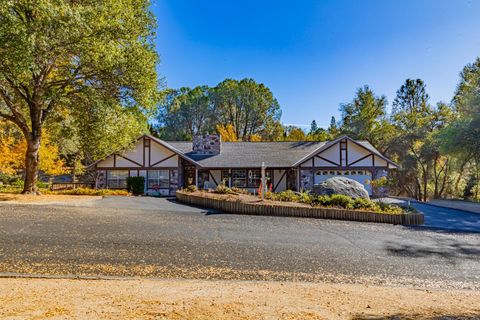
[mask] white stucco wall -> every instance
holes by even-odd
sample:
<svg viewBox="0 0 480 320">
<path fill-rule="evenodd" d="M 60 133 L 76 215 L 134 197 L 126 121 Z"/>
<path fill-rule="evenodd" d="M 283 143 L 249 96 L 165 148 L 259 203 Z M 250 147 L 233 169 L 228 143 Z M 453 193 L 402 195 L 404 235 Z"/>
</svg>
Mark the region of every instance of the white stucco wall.
<svg viewBox="0 0 480 320">
<path fill-rule="evenodd" d="M 340 143 L 336 143 L 336 144 L 330 147 L 319 154 L 318 155 L 324 158 L 336 163 L 340 163 Z M 321 166 L 332 166 L 332 164 L 326 165 L 328 162 L 316 158 L 315 161 L 315 165 L 316 167 Z"/>
<path fill-rule="evenodd" d="M 174 152 L 168 149 L 163 146 L 152 140 L 151 141 L 151 150 L 150 159 L 151 165 L 155 164 L 155 163 L 164 159 L 174 154 Z M 166 167 L 177 167 L 178 165 L 178 156 L 175 155 L 175 156 L 160 163 L 154 166 L 159 168 Z"/>
<path fill-rule="evenodd" d="M 357 160 L 371 153 L 371 152 L 360 146 L 348 140 L 347 144 L 348 158 L 348 163 L 352 163 Z M 370 163 L 371 165 L 371 161 L 370 159 Z"/>
</svg>

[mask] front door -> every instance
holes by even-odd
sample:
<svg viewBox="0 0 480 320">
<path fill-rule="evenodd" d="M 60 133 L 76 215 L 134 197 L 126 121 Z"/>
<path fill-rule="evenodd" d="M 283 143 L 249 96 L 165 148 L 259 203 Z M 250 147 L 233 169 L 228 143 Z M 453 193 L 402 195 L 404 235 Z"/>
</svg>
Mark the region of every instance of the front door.
<svg viewBox="0 0 480 320">
<path fill-rule="evenodd" d="M 196 183 L 196 170 L 195 166 L 186 165 L 184 168 L 184 186 L 187 187 L 191 185 L 195 185 Z"/>
</svg>

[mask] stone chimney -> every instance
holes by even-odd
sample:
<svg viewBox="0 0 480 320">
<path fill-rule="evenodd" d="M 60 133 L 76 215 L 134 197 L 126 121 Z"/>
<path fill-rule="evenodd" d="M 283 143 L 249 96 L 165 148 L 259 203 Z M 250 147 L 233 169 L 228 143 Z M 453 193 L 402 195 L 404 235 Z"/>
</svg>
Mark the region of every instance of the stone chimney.
<svg viewBox="0 0 480 320">
<path fill-rule="evenodd" d="M 208 133 L 204 135 L 198 135 L 193 137 L 193 146 L 192 150 L 194 154 L 215 155 L 221 153 L 221 137 L 216 134 L 208 134 Z"/>
</svg>

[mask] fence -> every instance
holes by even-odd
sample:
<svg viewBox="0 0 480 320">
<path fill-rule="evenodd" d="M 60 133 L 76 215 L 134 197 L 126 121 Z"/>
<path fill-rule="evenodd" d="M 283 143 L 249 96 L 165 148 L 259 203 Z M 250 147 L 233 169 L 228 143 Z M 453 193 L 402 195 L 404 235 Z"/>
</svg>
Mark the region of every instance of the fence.
<svg viewBox="0 0 480 320">
<path fill-rule="evenodd" d="M 424 215 L 417 213 L 391 214 L 384 214 L 373 212 L 343 209 L 320 207 L 306 207 L 282 205 L 274 205 L 262 203 L 255 204 L 236 201 L 230 201 L 194 195 L 181 191 L 177 191 L 176 198 L 181 202 L 205 208 L 210 208 L 228 213 L 252 215 L 275 216 L 315 218 L 343 220 L 365 222 L 387 223 L 398 225 L 420 225 L 424 223 Z"/>
</svg>

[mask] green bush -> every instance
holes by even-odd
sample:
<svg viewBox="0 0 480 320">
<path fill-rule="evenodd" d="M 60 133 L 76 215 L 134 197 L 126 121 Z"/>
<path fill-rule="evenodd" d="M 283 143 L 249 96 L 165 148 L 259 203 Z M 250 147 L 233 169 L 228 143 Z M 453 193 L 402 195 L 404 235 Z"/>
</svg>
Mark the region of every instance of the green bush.
<svg viewBox="0 0 480 320">
<path fill-rule="evenodd" d="M 145 183 L 145 178 L 142 176 L 138 176 L 134 177 L 128 177 L 126 180 L 127 186 L 127 190 L 131 193 L 135 195 L 140 195 L 144 193 Z"/>
<path fill-rule="evenodd" d="M 274 200 L 285 202 L 297 202 L 301 199 L 300 198 L 294 191 L 290 190 L 286 190 L 276 194 L 275 193 Z"/>
<path fill-rule="evenodd" d="M 375 211 L 381 211 L 381 208 L 378 203 L 366 199 L 360 198 L 358 198 L 354 200 L 353 207 L 355 209 L 359 209 Z"/>
<path fill-rule="evenodd" d="M 403 212 L 404 210 L 404 209 L 396 205 L 389 204 L 381 202 L 376 202 L 376 203 L 379 207 L 379 212 L 387 213 L 392 214 L 398 214 Z M 409 210 L 407 207 L 407 211 L 411 211 L 416 212 L 416 210 L 411 207 L 414 210 Z"/>
<path fill-rule="evenodd" d="M 307 190 L 306 192 L 302 192 L 296 196 L 298 196 L 298 202 L 308 204 L 312 204 L 314 196 L 312 196 Z"/>
<path fill-rule="evenodd" d="M 115 195 L 119 195 L 123 196 L 125 195 L 129 195 L 129 191 L 118 189 L 120 190 L 104 189 L 94 189 L 82 188 L 78 188 L 76 189 L 57 191 L 48 192 L 48 194 L 72 195 L 83 195 L 100 196 Z"/>
<path fill-rule="evenodd" d="M 1 181 L 4 185 L 8 185 L 21 184 L 23 188 L 23 181 L 21 177 L 21 176 L 16 175 L 12 175 L 3 173 L 0 173 L 0 183 Z"/>
<path fill-rule="evenodd" d="M 50 188 L 50 183 L 41 181 L 37 181 L 37 187 L 40 189 L 46 189 Z M 23 180 L 21 184 L 23 188 Z"/>
<path fill-rule="evenodd" d="M 235 194 L 235 193 L 232 189 L 228 187 L 223 184 L 221 184 L 217 186 L 217 187 L 214 191 L 214 193 L 221 194 Z"/>
<path fill-rule="evenodd" d="M 349 209 L 353 208 L 354 201 L 351 197 L 343 195 L 334 194 L 329 197 L 329 200 L 327 205 L 334 206 L 336 206 L 344 208 Z"/>
<path fill-rule="evenodd" d="M 195 185 L 191 185 L 187 187 L 184 189 L 184 190 L 188 192 L 193 192 L 197 191 L 197 187 Z"/>
</svg>

